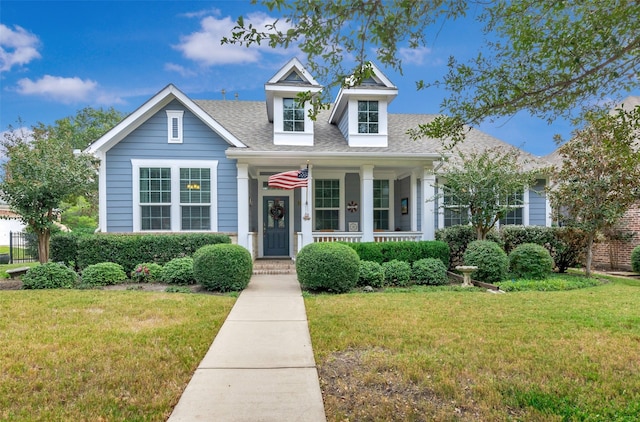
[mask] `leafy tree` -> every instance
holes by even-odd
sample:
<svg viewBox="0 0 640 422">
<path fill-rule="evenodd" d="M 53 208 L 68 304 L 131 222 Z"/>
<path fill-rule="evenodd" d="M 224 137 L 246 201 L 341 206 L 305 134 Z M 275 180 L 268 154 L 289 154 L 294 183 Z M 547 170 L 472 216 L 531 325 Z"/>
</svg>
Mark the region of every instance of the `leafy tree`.
<svg viewBox="0 0 640 422">
<path fill-rule="evenodd" d="M 487 234 L 496 224 L 499 220 L 515 209 L 522 206 L 523 202 L 522 195 L 526 187 L 535 184 L 536 174 L 533 170 L 527 171 L 521 170 L 528 162 L 520 157 L 519 151 L 514 148 L 504 149 L 493 148 L 482 151 L 466 154 L 458 151 L 458 159 L 442 170 L 440 176 L 444 181 L 439 197 L 443 198 L 443 207 L 457 205 L 460 211 L 468 214 L 469 221 L 475 229 L 478 240 L 485 240 Z"/>
<path fill-rule="evenodd" d="M 97 174 L 92 157 L 84 154 L 74 155 L 72 142 L 67 138 L 55 136 L 58 132 L 52 127 L 39 124 L 30 130 L 9 128 L 0 142 L 3 152 L 8 160 L 2 164 L 3 178 L 0 184 L 0 196 L 20 217 L 23 223 L 37 235 L 39 260 L 43 264 L 49 259 L 49 244 L 51 229 L 59 214 L 62 201 L 70 196 L 82 195 L 95 188 Z"/>
<path fill-rule="evenodd" d="M 426 136 L 457 141 L 463 138 L 469 125 L 474 126 L 491 117 L 510 116 L 522 109 L 550 121 L 560 115 L 566 116 L 577 106 L 639 87 L 640 83 L 636 75 L 640 73 L 640 33 L 636 27 L 640 17 L 640 2 L 624 0 L 596 1 L 499 0 L 492 2 L 479 2 L 464 0 L 409 1 L 405 0 L 359 0 L 344 2 L 333 2 L 322 0 L 261 0 L 262 5 L 285 16 L 265 29 L 253 27 L 240 18 L 230 36 L 221 41 L 249 46 L 265 42 L 274 48 L 296 46 L 306 55 L 309 69 L 328 86 L 343 84 L 348 76 L 355 74 L 349 83 L 358 83 L 369 76 L 368 60 L 372 60 L 402 71 L 402 48 L 416 49 L 426 47 L 429 28 L 435 33 L 444 21 L 461 17 L 470 9 L 483 11 L 477 19 L 482 24 L 487 40 L 478 55 L 468 62 L 460 62 L 451 56 L 448 66 L 450 71 L 439 81 L 417 81 L 417 88 L 422 89 L 435 85 L 449 89 L 450 95 L 442 102 L 442 111 L 446 114 L 412 132 L 415 137 Z M 352 69 L 344 69 L 345 63 L 353 63 Z"/>
<path fill-rule="evenodd" d="M 86 107 L 80 110 L 73 116 L 69 116 L 62 119 L 56 120 L 54 125 L 51 129 L 57 139 L 64 138 L 69 140 L 73 148 L 83 150 L 125 118 L 126 114 L 116 110 L 112 107 L 107 109 L 99 108 Z"/>
<path fill-rule="evenodd" d="M 598 232 L 614 226 L 632 204 L 640 198 L 640 151 L 634 142 L 640 129 L 640 106 L 630 111 L 619 110 L 614 113 L 605 113 L 597 111 L 585 113 L 585 126 L 575 131 L 571 140 L 563 145 L 558 150 L 563 159 L 562 166 L 553 174 L 556 182 L 550 195 L 556 218 L 563 224 L 581 229 L 587 234 L 587 244 L 585 272 L 588 277 L 591 273 L 592 253 L 593 242 Z"/>
</svg>

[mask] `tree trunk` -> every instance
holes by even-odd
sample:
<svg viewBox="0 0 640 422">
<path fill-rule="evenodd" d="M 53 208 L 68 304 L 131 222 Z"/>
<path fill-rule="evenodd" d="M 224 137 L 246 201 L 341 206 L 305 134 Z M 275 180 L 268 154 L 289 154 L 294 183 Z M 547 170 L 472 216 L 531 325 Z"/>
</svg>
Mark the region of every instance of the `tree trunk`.
<svg viewBox="0 0 640 422">
<path fill-rule="evenodd" d="M 586 259 L 585 268 L 585 276 L 587 277 L 591 277 L 592 252 L 592 251 L 595 235 L 594 233 L 589 233 L 587 241 Z"/>
<path fill-rule="evenodd" d="M 486 240 L 486 233 L 483 229 L 482 227 L 478 226 L 477 228 L 476 226 L 477 240 Z"/>
<path fill-rule="evenodd" d="M 37 232 L 38 242 L 38 248 L 39 262 L 42 264 L 47 263 L 49 259 L 49 249 L 50 233 L 50 229 L 46 229 Z"/>
</svg>

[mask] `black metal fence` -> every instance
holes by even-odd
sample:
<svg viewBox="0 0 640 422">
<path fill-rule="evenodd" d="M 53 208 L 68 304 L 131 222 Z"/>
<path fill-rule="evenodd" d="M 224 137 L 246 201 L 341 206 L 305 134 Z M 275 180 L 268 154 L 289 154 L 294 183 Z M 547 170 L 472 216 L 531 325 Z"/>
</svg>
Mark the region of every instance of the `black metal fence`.
<svg viewBox="0 0 640 422">
<path fill-rule="evenodd" d="M 9 240 L 10 238 L 9 264 L 10 263 L 33 262 L 38 260 L 38 252 L 37 237 L 34 233 L 16 232 L 10 232 Z"/>
</svg>

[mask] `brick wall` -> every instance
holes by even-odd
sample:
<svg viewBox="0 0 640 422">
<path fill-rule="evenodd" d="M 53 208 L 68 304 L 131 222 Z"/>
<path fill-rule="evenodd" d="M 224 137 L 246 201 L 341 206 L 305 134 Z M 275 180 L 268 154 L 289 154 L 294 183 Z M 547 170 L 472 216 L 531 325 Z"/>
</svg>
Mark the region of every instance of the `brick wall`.
<svg viewBox="0 0 640 422">
<path fill-rule="evenodd" d="M 636 234 L 629 243 L 617 242 L 611 242 L 611 244 L 604 242 L 596 244 L 594 248 L 593 263 L 594 267 L 611 268 L 611 256 L 613 257 L 614 265 L 618 269 L 631 269 L 630 259 L 631 253 L 634 248 L 640 244 L 640 202 L 628 210 L 618 225 L 619 230 L 627 232 L 635 232 Z M 617 259 L 617 265 L 614 264 Z"/>
</svg>

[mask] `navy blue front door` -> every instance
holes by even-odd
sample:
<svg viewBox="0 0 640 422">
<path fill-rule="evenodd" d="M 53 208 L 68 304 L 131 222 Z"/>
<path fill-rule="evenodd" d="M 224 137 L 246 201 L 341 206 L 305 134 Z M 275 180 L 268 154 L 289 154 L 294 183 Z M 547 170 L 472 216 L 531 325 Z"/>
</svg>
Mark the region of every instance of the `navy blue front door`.
<svg viewBox="0 0 640 422">
<path fill-rule="evenodd" d="M 263 256 L 289 256 L 289 233 L 288 198 L 265 196 L 263 200 Z"/>
</svg>

